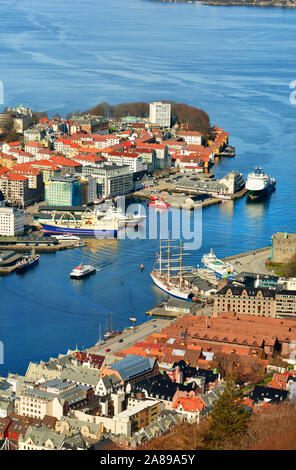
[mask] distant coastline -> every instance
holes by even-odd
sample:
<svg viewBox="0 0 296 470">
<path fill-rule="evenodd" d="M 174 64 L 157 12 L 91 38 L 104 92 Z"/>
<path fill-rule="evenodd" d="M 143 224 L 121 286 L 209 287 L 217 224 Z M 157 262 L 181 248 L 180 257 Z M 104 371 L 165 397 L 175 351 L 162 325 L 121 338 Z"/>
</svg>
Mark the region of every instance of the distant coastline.
<svg viewBox="0 0 296 470">
<path fill-rule="evenodd" d="M 191 0 L 148 0 L 151 1 L 155 1 L 165 3 L 197 3 L 205 5 L 216 6 L 247 6 L 262 7 L 283 8 L 296 8 L 296 0 L 257 0 L 252 1 L 248 0 L 197 0 L 199 1 Z"/>
</svg>

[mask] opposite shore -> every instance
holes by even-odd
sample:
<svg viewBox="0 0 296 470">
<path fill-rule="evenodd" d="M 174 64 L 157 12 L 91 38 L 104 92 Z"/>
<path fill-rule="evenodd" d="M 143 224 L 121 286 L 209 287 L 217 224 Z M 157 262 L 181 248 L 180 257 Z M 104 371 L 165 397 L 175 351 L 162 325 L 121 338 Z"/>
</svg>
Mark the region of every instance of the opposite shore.
<svg viewBox="0 0 296 470">
<path fill-rule="evenodd" d="M 261 7 L 284 8 L 296 8 L 296 2 L 283 0 L 277 1 L 266 1 L 262 0 L 256 1 L 257 0 L 252 1 L 248 1 L 240 0 L 242 1 L 232 0 L 205 0 L 201 1 L 185 0 L 150 0 L 152 1 L 156 1 L 164 3 L 195 3 L 212 6 L 248 6 Z"/>
</svg>

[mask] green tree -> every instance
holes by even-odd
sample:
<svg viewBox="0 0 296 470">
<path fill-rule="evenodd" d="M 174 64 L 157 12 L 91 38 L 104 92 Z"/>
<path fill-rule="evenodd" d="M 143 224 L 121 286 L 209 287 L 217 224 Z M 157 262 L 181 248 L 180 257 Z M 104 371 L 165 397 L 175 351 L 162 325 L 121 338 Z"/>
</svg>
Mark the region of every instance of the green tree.
<svg viewBox="0 0 296 470">
<path fill-rule="evenodd" d="M 206 448 L 211 449 L 228 449 L 237 445 L 246 431 L 250 416 L 249 412 L 241 403 L 242 393 L 236 386 L 231 378 L 227 379 L 225 389 L 215 404 L 209 419 L 209 423 L 204 435 L 204 443 Z"/>
</svg>

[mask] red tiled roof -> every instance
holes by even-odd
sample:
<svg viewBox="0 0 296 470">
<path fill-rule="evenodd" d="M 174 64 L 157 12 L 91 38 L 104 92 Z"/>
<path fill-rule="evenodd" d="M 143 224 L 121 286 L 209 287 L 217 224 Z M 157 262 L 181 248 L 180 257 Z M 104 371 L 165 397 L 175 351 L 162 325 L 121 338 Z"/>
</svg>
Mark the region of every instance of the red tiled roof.
<svg viewBox="0 0 296 470">
<path fill-rule="evenodd" d="M 1 176 L 9 180 L 24 181 L 28 179 L 28 178 L 20 174 L 10 173 L 5 173 L 5 174 Z"/>
<path fill-rule="evenodd" d="M 76 167 L 81 166 L 81 164 L 71 159 L 61 156 L 55 155 L 53 155 L 49 157 L 49 160 L 53 162 L 55 165 L 62 166 Z"/>
</svg>

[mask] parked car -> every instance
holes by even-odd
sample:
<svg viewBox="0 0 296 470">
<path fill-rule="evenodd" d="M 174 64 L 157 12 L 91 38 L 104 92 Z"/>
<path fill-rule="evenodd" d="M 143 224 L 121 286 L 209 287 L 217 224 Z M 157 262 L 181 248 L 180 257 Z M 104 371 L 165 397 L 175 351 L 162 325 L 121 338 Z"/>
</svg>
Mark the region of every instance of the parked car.
<svg viewBox="0 0 296 470">
<path fill-rule="evenodd" d="M 111 350 L 112 349 L 109 348 L 105 349 L 105 352 L 110 352 Z"/>
</svg>

